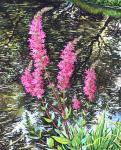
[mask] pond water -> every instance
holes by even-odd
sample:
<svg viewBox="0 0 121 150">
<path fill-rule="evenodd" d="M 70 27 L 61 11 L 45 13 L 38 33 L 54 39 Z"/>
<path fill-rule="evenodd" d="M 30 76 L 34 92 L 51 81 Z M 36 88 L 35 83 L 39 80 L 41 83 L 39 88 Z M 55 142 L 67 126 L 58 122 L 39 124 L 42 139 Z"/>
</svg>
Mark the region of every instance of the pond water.
<svg viewBox="0 0 121 150">
<path fill-rule="evenodd" d="M 0 91 L 1 89 L 0 98 L 0 150 L 4 150 L 9 149 L 9 150 L 24 149 L 42 149 L 40 145 L 36 142 L 31 144 L 30 147 L 25 147 L 29 141 L 28 136 L 21 137 L 22 133 L 26 136 L 25 120 L 26 112 L 34 119 L 38 112 L 37 109 L 37 105 L 38 101 L 33 98 L 25 93 L 23 89 L 19 79 L 23 71 L 30 61 L 30 57 L 28 55 L 29 50 L 27 41 L 28 37 L 28 31 L 31 20 L 35 13 L 43 7 L 51 6 L 55 7 L 50 11 L 43 15 L 44 29 L 46 33 L 46 46 L 48 50 L 48 53 L 51 59 L 52 63 L 50 67 L 50 71 L 52 72 L 52 76 L 55 77 L 57 72 L 56 64 L 58 63 L 59 53 L 60 51 L 67 42 L 77 37 L 81 36 L 80 40 L 77 47 L 78 55 L 78 61 L 76 73 L 72 79 L 72 85 L 71 92 L 78 93 L 81 98 L 83 97 L 82 87 L 83 85 L 83 78 L 82 74 L 87 66 L 94 66 L 97 74 L 97 86 L 98 88 L 95 102 L 91 106 L 89 111 L 87 115 L 87 119 L 90 124 L 94 123 L 99 113 L 106 109 L 108 114 L 109 119 L 113 121 L 121 121 L 121 20 L 118 18 L 111 18 L 109 23 L 100 34 L 101 37 L 95 41 L 92 47 L 93 50 L 90 54 L 90 44 L 103 27 L 105 23 L 108 18 L 100 15 L 91 15 L 85 12 L 79 8 L 67 3 L 63 2 L 59 3 L 59 2 L 50 1 L 49 3 L 45 1 L 41 2 L 37 1 L 31 2 L 18 1 L 14 2 L 5 0 L 7 1 L 1 2 L 0 3 L 1 10 L 0 15 L 0 26 L 2 30 L 0 32 L 1 33 L 0 40 L 1 38 L 0 47 L 0 58 L 1 62 L 0 67 L 1 67 L 0 74 Z M 8 147 L 6 145 L 10 144 L 18 139 L 20 140 L 14 144 Z M 85 98 L 82 99 L 86 100 Z"/>
</svg>

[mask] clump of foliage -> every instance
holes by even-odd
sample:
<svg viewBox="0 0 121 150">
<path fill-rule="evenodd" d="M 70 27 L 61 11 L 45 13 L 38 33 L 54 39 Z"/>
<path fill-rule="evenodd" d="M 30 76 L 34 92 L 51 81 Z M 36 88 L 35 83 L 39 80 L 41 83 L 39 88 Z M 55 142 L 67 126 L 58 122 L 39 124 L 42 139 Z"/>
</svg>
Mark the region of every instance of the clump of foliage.
<svg viewBox="0 0 121 150">
<path fill-rule="evenodd" d="M 102 14 L 107 16 L 120 17 L 121 15 L 121 2 L 118 0 L 90 0 L 92 1 L 88 0 L 66 0 L 69 1 L 79 6 L 83 9 L 90 13 L 95 14 Z"/>
<path fill-rule="evenodd" d="M 121 147 L 121 138 L 120 140 L 121 134 L 121 123 L 119 122 L 114 123 L 110 121 L 107 121 L 106 118 L 105 112 L 103 112 L 100 119 L 99 119 L 97 124 L 93 127 L 90 129 L 87 128 L 85 120 L 82 118 L 79 120 L 72 123 L 70 122 L 68 122 L 68 135 L 66 131 L 65 125 L 61 122 L 61 126 L 56 129 L 53 129 L 53 131 L 46 140 L 46 142 L 43 141 L 42 138 L 43 133 L 42 132 L 38 132 L 40 134 L 37 134 L 37 132 L 32 124 L 31 122 L 27 123 L 27 129 L 29 130 L 30 136 L 33 139 L 40 139 L 42 143 L 43 143 L 48 147 L 53 149 L 57 146 L 57 150 L 75 150 L 79 149 L 88 150 L 103 150 L 101 149 L 108 150 L 119 150 Z M 48 122 L 50 121 L 48 120 L 47 120 Z"/>
<path fill-rule="evenodd" d="M 66 134 L 60 133 L 57 131 L 61 137 L 68 139 L 68 144 L 65 146 L 64 144 L 64 148 L 66 149 L 75 150 L 79 149 L 88 150 L 103 150 L 101 149 L 107 150 L 105 149 L 112 150 L 119 150 L 121 147 L 121 138 L 120 140 L 121 132 L 121 125 L 120 123 L 116 123 L 113 127 L 114 128 L 108 127 L 112 124 L 110 122 L 109 125 L 106 121 L 105 113 L 103 113 L 101 118 L 99 120 L 98 124 L 94 126 L 95 127 L 89 130 L 86 127 L 85 121 L 83 119 L 77 122 L 76 125 L 70 125 L 69 128 L 70 139 L 69 140 Z M 61 143 L 61 140 L 58 142 Z M 56 138 L 55 139 L 57 142 Z"/>
</svg>

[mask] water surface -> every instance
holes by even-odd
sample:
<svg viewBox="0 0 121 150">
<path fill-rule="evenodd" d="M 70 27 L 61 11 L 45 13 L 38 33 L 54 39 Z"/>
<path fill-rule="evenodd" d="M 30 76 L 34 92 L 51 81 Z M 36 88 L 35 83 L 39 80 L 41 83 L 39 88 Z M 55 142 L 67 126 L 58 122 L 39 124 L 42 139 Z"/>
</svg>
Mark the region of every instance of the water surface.
<svg viewBox="0 0 121 150">
<path fill-rule="evenodd" d="M 83 82 L 83 73 L 85 68 L 89 66 L 94 66 L 97 74 L 97 85 L 98 89 L 95 102 L 91 107 L 87 115 L 87 119 L 90 124 L 95 122 L 95 120 L 99 113 L 105 109 L 107 110 L 109 119 L 116 121 L 121 121 L 121 23 L 119 18 L 111 20 L 109 24 L 101 34 L 101 38 L 95 42 L 93 46 L 93 50 L 87 61 L 85 61 L 89 53 L 89 45 L 92 40 L 103 26 L 107 18 L 100 15 L 98 16 L 91 15 L 78 8 L 67 3 L 64 2 L 59 5 L 59 4 L 54 3 L 54 7 L 51 11 L 47 12 L 43 17 L 44 26 L 44 30 L 46 33 L 46 46 L 48 50 L 48 53 L 51 59 L 52 63 L 50 70 L 54 79 L 58 70 L 56 66 L 58 62 L 60 50 L 63 49 L 64 45 L 69 41 L 77 37 L 81 36 L 80 40 L 77 47 L 78 53 L 78 62 L 82 63 L 79 70 L 76 73 L 73 78 L 72 83 L 71 93 L 77 92 L 81 99 L 83 96 L 83 101 L 86 101 L 86 98 L 84 98 L 82 90 Z M 43 7 L 49 6 L 53 5 L 53 3 L 47 4 L 49 3 L 34 1 L 36 2 L 14 2 L 5 1 L 1 3 L 0 22 L 1 32 L 0 53 L 1 66 L 0 75 L 0 88 L 1 92 L 0 97 L 1 98 L 0 102 L 0 145 L 2 150 L 9 149 L 21 149 L 29 143 L 30 139 L 26 136 L 25 117 L 27 112 L 32 119 L 38 114 L 37 105 L 38 101 L 33 98 L 25 93 L 20 82 L 20 77 L 25 67 L 29 64 L 30 58 L 28 55 L 29 52 L 27 38 L 28 40 L 28 35 L 29 25 L 34 15 L 37 11 Z M 31 143 L 31 149 L 42 149 L 40 145 L 36 142 L 37 143 Z M 8 148 L 5 146 L 20 138 L 20 140 L 13 145 Z M 22 132 L 25 136 L 21 138 Z"/>
</svg>

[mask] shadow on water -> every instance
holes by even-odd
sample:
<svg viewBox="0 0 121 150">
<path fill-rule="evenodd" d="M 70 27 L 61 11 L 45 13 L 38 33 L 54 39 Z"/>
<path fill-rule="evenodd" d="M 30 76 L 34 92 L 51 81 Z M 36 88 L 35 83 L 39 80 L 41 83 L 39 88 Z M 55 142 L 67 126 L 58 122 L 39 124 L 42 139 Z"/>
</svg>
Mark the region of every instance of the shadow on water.
<svg viewBox="0 0 121 150">
<path fill-rule="evenodd" d="M 0 26 L 2 29 L 0 32 L 1 36 L 0 49 L 1 52 L 0 57 L 1 62 L 0 79 L 0 88 L 1 92 L 0 97 L 1 97 L 0 104 L 0 149 L 6 150 L 5 145 L 15 141 L 20 138 L 19 143 L 16 143 L 14 147 L 10 145 L 10 147 L 6 149 L 18 149 L 25 146 L 29 140 L 25 137 L 21 137 L 21 132 L 27 133 L 24 125 L 25 121 L 26 111 L 32 118 L 36 117 L 37 110 L 36 108 L 37 104 L 31 97 L 25 94 L 19 80 L 21 74 L 24 69 L 28 64 L 30 59 L 28 55 L 28 45 L 27 41 L 28 37 L 28 29 L 30 22 L 36 11 L 45 6 L 49 3 L 36 1 L 34 2 L 22 2 L 9 3 L 9 1 L 5 1 L 1 3 L 0 22 Z M 83 69 L 82 65 L 77 73 L 76 79 L 77 83 L 73 83 L 72 93 L 77 92 L 81 99 L 83 96 L 82 88 L 83 78 L 82 74 L 85 67 L 90 66 L 95 66 L 96 71 L 97 75 L 97 83 L 98 89 L 95 103 L 91 105 L 89 112 L 87 115 L 87 119 L 89 123 L 95 123 L 95 120 L 100 112 L 105 109 L 107 110 L 109 118 L 114 121 L 121 120 L 121 41 L 121 19 L 113 19 L 103 32 L 101 34 L 101 38 L 93 44 L 93 51 L 87 63 L 86 61 Z M 49 4 L 54 6 L 53 10 L 47 13 L 43 16 L 44 24 L 44 29 L 47 35 L 46 42 L 46 46 L 52 62 L 50 69 L 52 72 L 53 79 L 56 76 L 57 70 L 56 64 L 58 63 L 59 53 L 65 44 L 67 42 L 81 35 L 82 37 L 78 44 L 77 48 L 78 52 L 78 61 L 83 62 L 89 52 L 88 46 L 92 39 L 98 32 L 105 22 L 106 18 L 102 16 L 96 16 L 88 14 L 78 8 L 68 4 L 64 2 L 60 3 L 50 2 Z M 34 143 L 31 148 L 35 149 Z M 26 139 L 26 143 L 24 143 Z"/>
</svg>

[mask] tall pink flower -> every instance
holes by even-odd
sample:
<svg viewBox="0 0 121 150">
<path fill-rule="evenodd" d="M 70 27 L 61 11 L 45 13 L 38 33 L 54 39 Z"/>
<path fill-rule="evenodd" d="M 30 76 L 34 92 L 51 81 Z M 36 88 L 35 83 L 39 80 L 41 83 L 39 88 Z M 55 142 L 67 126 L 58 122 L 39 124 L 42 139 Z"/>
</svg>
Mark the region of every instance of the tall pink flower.
<svg viewBox="0 0 121 150">
<path fill-rule="evenodd" d="M 30 54 L 34 60 L 34 67 L 37 68 L 41 68 L 39 69 L 44 70 L 47 66 L 49 63 L 49 57 L 47 55 L 47 50 L 46 52 L 44 41 L 45 43 L 45 38 L 46 36 L 44 30 L 43 32 L 42 23 L 42 16 L 39 16 L 34 18 L 30 27 L 30 32 L 28 33 L 32 35 L 31 36 L 29 40 L 29 44 L 31 45 L 29 45 L 31 50 Z"/>
<path fill-rule="evenodd" d="M 85 74 L 85 79 L 84 83 L 85 83 L 83 90 L 84 90 L 84 94 L 88 97 L 89 101 L 92 102 L 94 100 L 97 87 L 96 86 L 96 74 L 94 69 L 87 69 L 85 72 L 86 76 Z"/>
<path fill-rule="evenodd" d="M 58 84 L 57 82 L 57 86 L 61 91 L 63 90 L 67 90 L 65 89 L 69 88 L 70 84 L 70 79 L 74 70 L 74 64 L 76 61 L 76 55 L 74 51 L 75 50 L 75 46 L 74 42 L 69 42 L 62 51 L 60 58 L 63 59 L 59 62 L 58 66 L 59 68 L 59 72 L 57 76 Z"/>
<path fill-rule="evenodd" d="M 34 64 L 34 71 L 32 72 L 28 69 L 27 68 L 21 78 L 21 81 L 25 88 L 26 92 L 30 93 L 32 96 L 36 96 L 38 98 L 42 98 L 42 97 L 44 93 L 44 82 L 43 75 L 44 77 L 44 72 L 49 63 L 49 58 L 46 51 L 44 41 L 45 43 L 45 38 L 46 36 L 44 30 L 43 32 L 42 21 L 42 16 L 37 16 L 32 20 L 32 24 L 30 25 L 30 29 L 29 34 L 31 35 L 29 40 L 29 44 L 30 50 L 31 48 L 30 54 L 32 57 Z"/>
</svg>

